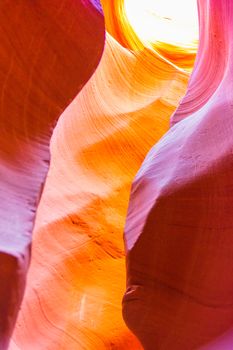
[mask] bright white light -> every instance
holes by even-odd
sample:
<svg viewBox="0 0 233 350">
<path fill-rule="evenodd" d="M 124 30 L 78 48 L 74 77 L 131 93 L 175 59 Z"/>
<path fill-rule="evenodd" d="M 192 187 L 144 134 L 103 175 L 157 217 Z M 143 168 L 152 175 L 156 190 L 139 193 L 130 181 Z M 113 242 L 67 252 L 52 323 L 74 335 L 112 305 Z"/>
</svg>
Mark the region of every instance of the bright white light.
<svg viewBox="0 0 233 350">
<path fill-rule="evenodd" d="M 197 0 L 125 0 L 125 8 L 128 19 L 135 32 L 144 43 L 154 43 L 158 41 L 176 45 L 187 46 L 193 46 L 198 39 L 198 23 Z"/>
</svg>

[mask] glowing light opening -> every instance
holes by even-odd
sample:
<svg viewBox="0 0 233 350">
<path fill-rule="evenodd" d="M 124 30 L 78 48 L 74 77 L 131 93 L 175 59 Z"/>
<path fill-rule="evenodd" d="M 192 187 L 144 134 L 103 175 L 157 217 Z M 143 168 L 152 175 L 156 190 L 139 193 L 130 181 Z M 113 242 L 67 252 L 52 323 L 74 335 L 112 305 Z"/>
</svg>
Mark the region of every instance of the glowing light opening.
<svg viewBox="0 0 233 350">
<path fill-rule="evenodd" d="M 198 40 L 198 21 L 197 0 L 125 0 L 125 9 L 129 22 L 140 39 L 145 45 L 149 45 L 158 41 L 174 45 L 186 47 L 196 47 Z"/>
</svg>

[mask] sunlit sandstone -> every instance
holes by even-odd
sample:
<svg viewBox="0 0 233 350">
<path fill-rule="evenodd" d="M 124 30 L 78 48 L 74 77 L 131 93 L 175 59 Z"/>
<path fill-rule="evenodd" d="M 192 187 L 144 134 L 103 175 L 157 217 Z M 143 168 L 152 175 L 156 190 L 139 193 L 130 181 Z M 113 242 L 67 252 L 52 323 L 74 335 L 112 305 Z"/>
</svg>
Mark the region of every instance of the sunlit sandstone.
<svg viewBox="0 0 233 350">
<path fill-rule="evenodd" d="M 10 38 L 17 38 L 17 54 L 22 46 L 30 53 L 21 70 L 25 73 L 27 83 L 16 89 L 15 79 L 21 56 L 7 60 L 3 70 L 3 102 L 12 109 L 2 121 L 9 122 L 14 115 L 27 116 L 12 123 L 1 146 L 2 154 L 7 160 L 7 168 L 16 171 L 17 180 L 12 185 L 21 193 L 30 193 L 30 201 L 26 207 L 13 200 L 15 207 L 4 197 L 5 208 L 3 214 L 6 223 L 14 223 L 7 235 L 1 235 L 5 247 L 18 236 L 13 234 L 13 227 L 21 239 L 26 234 L 26 250 L 16 243 L 13 248 L 27 257 L 37 202 L 40 194 L 39 188 L 47 173 L 49 157 L 48 146 L 52 130 L 48 121 L 54 123 L 62 112 L 51 142 L 51 166 L 37 213 L 31 262 L 25 295 L 9 350 L 112 349 L 138 350 L 142 348 L 136 338 L 126 327 L 122 318 L 121 302 L 125 287 L 125 255 L 122 237 L 127 211 L 130 189 L 133 182 L 125 229 L 127 257 L 127 289 L 123 311 L 125 321 L 140 340 L 145 349 L 184 350 L 205 346 L 209 349 L 230 349 L 232 333 L 223 334 L 231 325 L 230 270 L 224 267 L 230 265 L 230 186 L 221 192 L 222 184 L 228 184 L 230 171 L 229 150 L 230 117 L 228 120 L 231 97 L 230 93 L 231 49 L 230 28 L 232 9 L 229 1 L 210 1 L 199 4 L 201 39 L 197 59 L 187 93 L 183 99 L 195 56 L 195 44 L 186 46 L 176 42 L 159 42 L 152 38 L 148 47 L 127 18 L 123 0 L 116 1 L 102 0 L 107 34 L 103 57 L 95 73 L 87 84 L 100 59 L 103 48 L 104 34 L 103 19 L 98 1 L 71 1 L 50 2 L 51 9 L 41 1 L 30 7 L 29 17 L 26 2 L 18 4 L 2 30 L 2 41 L 7 57 L 11 57 Z M 2 346 L 5 350 L 14 323 L 15 316 L 2 340 Z M 16 214 L 28 228 L 18 232 L 16 221 L 10 220 Z M 19 272 L 14 263 L 1 271 L 5 275 Z M 144 157 L 169 128 L 169 120 L 172 113 L 171 129 L 150 152 L 143 163 Z M 37 93 L 38 78 L 47 94 Z M 5 175 L 2 179 L 5 187 L 13 177 Z M 143 215 L 152 221 L 142 229 Z M 1 7 L 3 13 L 8 13 L 6 1 Z M 216 225 L 227 218 L 229 226 Z M 21 295 L 15 305 L 15 315 L 20 302 Z M 50 54 L 58 64 L 51 65 Z M 26 274 L 28 262 L 27 258 L 23 279 Z M 45 29 L 40 32 L 38 22 Z M 217 207 L 215 198 L 221 198 Z M 155 203 L 155 212 L 149 209 Z M 203 172 L 198 172 L 200 162 Z M 24 28 L 23 36 L 18 28 Z M 159 148 L 158 157 L 153 155 Z M 24 18 L 25 28 L 20 24 Z M 180 100 L 178 110 L 173 114 Z"/>
<path fill-rule="evenodd" d="M 108 349 L 141 349 L 140 345 L 131 332 L 126 327 L 122 318 L 121 302 L 125 286 L 125 258 L 122 235 L 126 215 L 130 186 L 135 175 L 147 152 L 169 127 L 169 120 L 185 90 L 189 74 L 175 65 L 169 63 L 154 50 L 146 49 L 132 51 L 129 45 L 121 46 L 119 36 L 107 34 L 104 54 L 95 74 L 81 92 L 63 113 L 55 130 L 51 144 L 51 165 L 38 212 L 34 236 L 31 267 L 28 278 L 27 289 L 11 345 L 12 349 L 16 346 L 20 349 L 81 349 L 95 350 Z M 105 14 L 106 30 L 112 32 L 108 22 L 106 4 L 103 3 Z M 129 38 L 130 33 L 122 26 L 122 34 Z"/>
</svg>

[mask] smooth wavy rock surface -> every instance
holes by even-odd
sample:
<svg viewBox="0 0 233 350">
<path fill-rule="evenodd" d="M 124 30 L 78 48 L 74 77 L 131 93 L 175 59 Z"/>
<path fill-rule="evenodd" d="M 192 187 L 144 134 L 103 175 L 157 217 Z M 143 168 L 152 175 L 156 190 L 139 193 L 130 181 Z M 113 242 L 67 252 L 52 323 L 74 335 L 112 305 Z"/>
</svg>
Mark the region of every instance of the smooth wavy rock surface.
<svg viewBox="0 0 233 350">
<path fill-rule="evenodd" d="M 122 235 L 126 214 L 131 183 L 147 152 L 169 127 L 169 118 L 177 106 L 179 100 L 184 94 L 189 76 L 187 72 L 170 63 L 155 51 L 146 48 L 134 50 L 128 46 L 123 47 L 117 37 L 107 34 L 103 57 L 94 75 L 61 116 L 54 132 L 51 144 L 51 165 L 38 212 L 34 234 L 32 257 L 25 296 L 16 326 L 10 349 L 35 350 L 58 350 L 62 349 L 77 350 L 128 349 L 141 350 L 141 345 L 126 327 L 122 318 L 121 302 L 125 287 L 125 256 Z M 106 19 L 107 30 L 111 32 L 111 27 Z"/>
<path fill-rule="evenodd" d="M 124 297 L 123 306 L 124 317 L 129 327 L 138 337 L 146 350 L 167 349 L 179 350 L 200 348 L 224 350 L 233 348 L 232 332 L 233 316 L 233 285 L 232 281 L 233 263 L 233 234 L 232 198 L 233 179 L 232 175 L 233 161 L 232 77 L 233 67 L 232 57 L 233 37 L 232 31 L 233 19 L 233 2 L 229 0 L 199 1 L 200 41 L 196 62 L 186 94 L 172 118 L 172 127 L 149 152 L 135 178 L 132 185 L 125 229 L 125 244 L 127 252 L 127 290 Z"/>
<path fill-rule="evenodd" d="M 51 1 L 17 1 L 2 1 L 0 5 L 0 34 L 1 48 L 0 65 L 1 99 L 0 129 L 1 131 L 0 148 L 0 281 L 0 349 L 6 349 L 12 332 L 23 293 L 30 256 L 32 233 L 36 209 L 47 171 L 50 157 L 49 144 L 52 131 L 60 114 L 81 89 L 93 73 L 100 59 L 104 44 L 104 25 L 103 16 L 98 7 L 98 2 L 73 0 Z"/>
</svg>

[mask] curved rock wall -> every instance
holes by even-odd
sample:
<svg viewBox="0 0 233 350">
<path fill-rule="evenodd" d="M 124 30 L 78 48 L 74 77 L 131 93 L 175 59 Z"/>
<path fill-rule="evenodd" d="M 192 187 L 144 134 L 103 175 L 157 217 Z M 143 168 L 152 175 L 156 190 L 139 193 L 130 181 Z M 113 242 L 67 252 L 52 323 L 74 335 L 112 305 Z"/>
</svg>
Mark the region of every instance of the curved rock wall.
<svg viewBox="0 0 233 350">
<path fill-rule="evenodd" d="M 80 93 L 63 113 L 59 120 L 52 139 L 51 148 L 51 165 L 38 212 L 34 236 L 31 267 L 29 271 L 26 293 L 17 322 L 11 347 L 26 350 L 53 349 L 95 349 L 141 349 L 140 344 L 126 327 L 122 318 L 121 302 L 125 286 L 125 256 L 122 235 L 126 214 L 131 183 L 147 152 L 169 127 L 169 120 L 185 90 L 189 74 L 185 71 L 170 63 L 154 50 L 143 47 L 137 49 L 121 44 L 119 37 L 110 35 L 111 30 L 106 9 L 107 1 L 102 3 L 105 13 L 107 32 L 103 57 L 94 75 Z M 125 26 L 123 21 L 121 31 L 127 38 L 133 35 Z"/>
<path fill-rule="evenodd" d="M 196 62 L 185 97 L 185 91 L 195 56 L 193 49 L 155 42 L 148 48 L 135 33 L 127 18 L 123 0 L 102 0 L 106 30 L 105 48 L 101 59 L 104 43 L 104 22 L 99 2 L 92 0 L 69 0 L 44 2 L 16 1 L 10 12 L 8 0 L 0 5 L 2 17 L 0 31 L 2 45 L 1 71 L 2 87 L 1 118 L 1 227 L 1 277 L 0 302 L 1 322 L 1 348 L 6 349 L 23 293 L 26 273 L 29 263 L 31 240 L 36 208 L 47 172 L 51 154 L 50 168 L 37 214 L 33 235 L 32 258 L 27 280 L 27 287 L 9 350 L 113 349 L 138 350 L 142 348 L 136 338 L 126 327 L 122 318 L 121 303 L 127 277 L 127 290 L 123 303 L 124 319 L 146 349 L 182 350 L 195 349 L 224 332 L 232 323 L 230 273 L 230 228 L 230 156 L 231 60 L 230 31 L 232 8 L 229 0 L 199 1 L 200 43 Z M 127 276 L 125 274 L 125 254 L 122 237 L 126 214 L 125 239 L 127 254 Z M 231 335 L 214 344 L 230 344 Z M 58 117 L 62 113 L 53 135 L 49 151 L 49 140 Z M 172 114 L 171 129 L 161 138 L 169 127 L 169 121 Z M 90 80 L 85 84 L 100 62 L 99 66 Z M 160 139 L 160 143 L 150 149 Z"/>
<path fill-rule="evenodd" d="M 1 185 L 0 196 L 0 331 L 0 348 L 5 350 L 11 335 L 24 290 L 25 280 L 30 258 L 32 231 L 35 218 L 35 213 L 47 171 L 50 157 L 49 144 L 52 131 L 60 114 L 90 77 L 96 68 L 102 54 L 104 43 L 104 26 L 103 15 L 91 1 L 82 1 L 64 0 L 59 2 L 53 1 L 26 1 L 2 1 L 0 5 L 0 29 L 1 55 L 0 59 L 1 101 L 0 128 L 1 132 L 0 145 L 0 181 Z"/>
<path fill-rule="evenodd" d="M 195 65 L 186 94 L 172 117 L 172 127 L 148 153 L 134 180 L 132 185 L 125 229 L 125 243 L 127 254 L 127 290 L 124 297 L 123 312 L 127 324 L 138 337 L 146 350 L 163 349 L 177 350 L 206 348 L 223 350 L 232 348 L 232 332 L 228 332 L 233 323 L 232 305 L 233 285 L 231 276 L 233 268 L 232 259 L 232 192 L 232 102 L 232 39 L 233 3 L 229 0 L 217 0 L 203 1 L 199 0 L 200 29 L 200 44 Z"/>
</svg>

